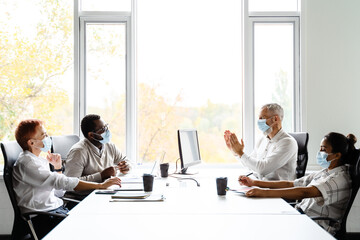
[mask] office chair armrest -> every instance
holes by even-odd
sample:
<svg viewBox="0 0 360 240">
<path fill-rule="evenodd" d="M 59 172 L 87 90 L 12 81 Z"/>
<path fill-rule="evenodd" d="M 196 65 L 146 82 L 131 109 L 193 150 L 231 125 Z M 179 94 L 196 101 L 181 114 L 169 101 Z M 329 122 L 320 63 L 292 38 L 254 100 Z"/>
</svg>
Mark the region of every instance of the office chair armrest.
<svg viewBox="0 0 360 240">
<path fill-rule="evenodd" d="M 295 207 L 297 203 L 298 202 L 288 202 L 289 205 L 293 207 Z"/>
<path fill-rule="evenodd" d="M 295 206 L 298 202 L 298 200 L 290 199 L 282 198 L 283 200 L 287 202 L 287 203 L 293 207 L 295 207 Z"/>
<path fill-rule="evenodd" d="M 28 212 L 21 215 L 25 218 L 26 221 L 31 219 L 33 217 L 38 215 L 42 215 L 53 216 L 58 217 L 65 218 L 69 215 L 65 214 L 62 214 L 46 212 L 36 211 L 32 211 L 34 212 Z"/>
<path fill-rule="evenodd" d="M 311 217 L 311 219 L 315 221 L 316 220 L 325 220 L 329 221 L 329 225 L 332 226 L 334 226 L 336 224 L 340 224 L 341 222 L 342 221 L 333 218 L 327 217 Z"/>
</svg>

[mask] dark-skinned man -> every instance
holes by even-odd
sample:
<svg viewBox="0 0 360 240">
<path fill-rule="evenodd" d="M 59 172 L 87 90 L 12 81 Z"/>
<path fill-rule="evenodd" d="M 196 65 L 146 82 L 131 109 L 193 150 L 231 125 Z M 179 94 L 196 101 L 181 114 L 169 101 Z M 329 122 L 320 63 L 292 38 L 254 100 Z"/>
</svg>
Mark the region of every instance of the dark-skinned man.
<svg viewBox="0 0 360 240">
<path fill-rule="evenodd" d="M 129 172 L 131 168 L 131 164 L 124 154 L 122 154 L 118 148 L 114 144 L 110 142 L 111 134 L 108 126 L 100 116 L 95 114 L 89 114 L 84 117 L 81 122 L 81 129 L 85 138 L 74 145 L 69 152 L 66 160 L 65 175 L 72 177 L 77 177 L 82 180 L 97 182 L 101 182 L 116 175 L 118 169 L 122 175 Z"/>
</svg>

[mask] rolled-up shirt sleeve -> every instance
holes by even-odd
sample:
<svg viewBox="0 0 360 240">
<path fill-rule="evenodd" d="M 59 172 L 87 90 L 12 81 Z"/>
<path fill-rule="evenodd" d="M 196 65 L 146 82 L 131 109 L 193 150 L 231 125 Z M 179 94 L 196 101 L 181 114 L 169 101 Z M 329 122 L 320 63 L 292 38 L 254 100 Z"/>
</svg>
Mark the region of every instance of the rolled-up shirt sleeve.
<svg viewBox="0 0 360 240">
<path fill-rule="evenodd" d="M 318 204 L 322 204 L 329 205 L 338 202 L 342 201 L 346 201 L 349 197 L 348 193 L 350 188 L 349 183 L 349 182 L 345 177 L 344 175 L 338 175 L 335 177 L 330 178 L 332 179 L 323 179 L 323 181 L 319 181 L 315 183 L 311 183 L 310 185 L 314 186 L 320 191 L 322 195 L 322 199 L 318 202 Z"/>
<path fill-rule="evenodd" d="M 268 154 L 264 160 L 258 160 L 257 158 L 250 155 L 250 156 L 244 153 L 240 158 L 244 163 L 247 166 L 258 173 L 262 175 L 266 175 L 278 169 L 287 163 L 296 152 L 297 154 L 297 145 L 295 141 L 293 141 L 289 137 L 278 141 L 276 149 Z"/>
<path fill-rule="evenodd" d="M 294 181 L 294 187 L 297 187 L 306 186 L 313 180 L 314 176 L 317 173 L 312 173 L 306 176 L 300 177 L 302 178 L 296 179 Z"/>
</svg>

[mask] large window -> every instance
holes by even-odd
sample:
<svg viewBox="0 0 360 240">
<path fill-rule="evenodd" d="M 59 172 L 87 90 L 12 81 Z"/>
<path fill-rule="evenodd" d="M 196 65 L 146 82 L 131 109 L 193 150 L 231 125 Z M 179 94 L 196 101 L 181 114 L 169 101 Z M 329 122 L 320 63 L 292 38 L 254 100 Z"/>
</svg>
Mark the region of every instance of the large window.
<svg viewBox="0 0 360 240">
<path fill-rule="evenodd" d="M 252 12 L 296 12 L 300 11 L 300 0 L 248 0 L 249 5 L 248 6 L 249 11 Z"/>
<path fill-rule="evenodd" d="M 73 5 L 71 1 L 63 0 L 35 0 L 31 1 L 23 0 L 6 0 L 0 2 L 0 107 L 0 141 L 14 140 L 14 132 L 19 121 L 28 118 L 37 118 L 45 121 L 48 133 L 52 135 L 69 134 L 73 133 L 73 100 L 74 93 L 73 88 L 74 84 L 73 63 Z"/>
<path fill-rule="evenodd" d="M 112 133 L 112 140 L 122 151 L 126 151 L 125 139 L 126 131 L 126 110 L 125 112 L 126 97 L 126 22 L 103 22 L 89 18 L 91 20 L 82 19 L 82 25 L 84 29 L 84 50 L 85 80 L 86 100 L 85 98 L 86 114 L 93 113 L 98 114 L 108 123 Z"/>
<path fill-rule="evenodd" d="M 223 133 L 225 129 L 230 129 L 242 136 L 242 45 L 241 34 L 242 28 L 241 1 L 235 0 L 151 0 L 137 0 L 137 56 L 138 112 L 138 160 L 143 161 L 151 161 L 166 151 L 165 161 L 174 161 L 179 157 L 177 142 L 177 129 L 188 128 L 198 129 L 200 150 L 203 161 L 209 163 L 235 162 L 234 158 L 224 144 Z"/>
<path fill-rule="evenodd" d="M 273 0 L 269 1 L 259 0 L 244 0 L 245 8 L 250 10 L 245 12 L 244 37 L 245 46 L 244 55 L 245 78 L 244 111 L 249 114 L 244 115 L 245 129 L 244 133 L 246 141 L 250 146 L 245 146 L 247 151 L 251 151 L 253 144 L 262 134 L 258 129 L 256 123 L 261 106 L 267 103 L 279 103 L 284 109 L 284 114 L 283 127 L 286 132 L 301 131 L 300 96 L 300 35 L 299 18 L 300 0 Z"/>
<path fill-rule="evenodd" d="M 75 32 L 75 37 L 76 49 L 75 53 L 78 72 L 76 76 L 75 86 L 76 92 L 75 98 L 78 104 L 75 113 L 75 132 L 81 135 L 79 124 L 82 118 L 87 114 L 99 114 L 105 122 L 107 122 L 112 133 L 112 142 L 125 154 L 132 160 L 136 160 L 134 149 L 137 147 L 131 142 L 134 137 L 133 131 L 135 131 L 134 117 L 136 109 L 132 106 L 135 99 L 135 85 L 132 76 L 132 68 L 134 65 L 132 61 L 134 54 L 132 50 L 133 42 L 132 38 L 133 34 L 133 29 L 131 11 L 131 0 L 118 0 L 94 1 L 75 1 L 75 8 L 77 9 L 75 17 L 75 26 L 80 26 Z"/>
<path fill-rule="evenodd" d="M 285 112 L 284 128 L 288 131 L 300 130 L 299 71 L 299 0 L 103 0 L 70 0 L 8 0 L 0 2 L 0 22 L 2 27 L 0 31 L 0 140 L 13 140 L 15 128 L 19 120 L 27 118 L 39 118 L 46 121 L 48 132 L 53 135 L 60 134 L 80 133 L 80 120 L 86 113 L 99 113 L 110 125 L 113 136 L 113 142 L 133 160 L 139 163 L 153 161 L 165 152 L 165 161 L 173 162 L 178 158 L 177 129 L 194 128 L 198 130 L 201 155 L 205 163 L 227 163 L 236 161 L 224 145 L 223 130 L 230 129 L 245 139 L 246 151 L 251 151 L 257 134 L 255 122 L 261 105 L 268 102 L 277 102 L 284 106 Z"/>
<path fill-rule="evenodd" d="M 254 59 L 253 63 L 254 83 L 254 98 L 255 114 L 259 113 L 261 106 L 266 103 L 275 102 L 281 105 L 284 110 L 284 119 L 282 124 L 285 131 L 290 132 L 295 129 L 295 93 L 294 88 L 297 75 L 295 70 L 296 62 L 296 52 L 299 52 L 298 43 L 295 39 L 298 35 L 295 34 L 298 26 L 296 17 L 287 23 L 285 19 L 267 18 L 260 17 L 252 19 Z M 263 135 L 258 130 L 258 136 Z"/>
</svg>

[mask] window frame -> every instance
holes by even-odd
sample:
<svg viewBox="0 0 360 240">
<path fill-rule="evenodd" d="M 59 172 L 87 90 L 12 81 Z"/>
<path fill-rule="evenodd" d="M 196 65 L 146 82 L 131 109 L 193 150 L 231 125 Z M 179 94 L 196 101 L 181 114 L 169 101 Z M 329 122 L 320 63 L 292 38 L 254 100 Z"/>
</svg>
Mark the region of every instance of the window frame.
<svg viewBox="0 0 360 240">
<path fill-rule="evenodd" d="M 137 95 L 137 87 L 135 66 L 136 60 L 136 14 L 137 0 L 132 0 L 132 7 L 131 12 L 92 12 L 80 11 L 80 0 L 74 0 L 74 72 L 75 76 L 74 81 L 74 133 L 81 135 L 80 126 L 80 121 L 86 114 L 86 80 L 84 75 L 85 63 L 85 57 L 80 43 L 84 42 L 83 23 L 90 21 L 102 21 L 106 22 L 123 20 L 127 20 L 127 61 L 126 94 L 126 152 L 129 159 L 137 160 Z M 302 131 L 302 105 L 301 98 L 302 94 L 300 70 L 300 12 L 248 12 L 248 0 L 242 0 L 242 8 L 238 10 L 242 12 L 243 20 L 242 42 L 243 64 L 243 77 L 242 81 L 243 87 L 243 110 L 242 114 L 243 120 L 243 137 L 246 141 L 245 152 L 251 152 L 255 145 L 255 122 L 256 114 L 254 110 L 254 39 L 253 30 L 254 22 L 269 22 L 274 21 L 287 23 L 294 22 L 294 100 L 293 104 L 294 110 L 294 131 Z"/>
<path fill-rule="evenodd" d="M 74 0 L 74 72 L 75 76 L 74 81 L 74 133 L 83 137 L 80 128 L 80 121 L 86 114 L 86 51 L 85 47 L 86 39 L 86 32 L 85 28 L 87 23 L 126 23 L 126 84 L 125 88 L 126 94 L 126 153 L 129 159 L 136 159 L 136 127 L 136 87 L 134 63 L 135 63 L 135 27 L 133 23 L 134 21 L 135 15 L 134 11 L 130 12 L 113 12 L 105 11 L 101 12 L 85 11 L 81 11 L 80 8 L 81 0 Z M 135 9 L 136 1 L 132 1 L 132 9 Z"/>
<path fill-rule="evenodd" d="M 255 108 L 254 69 L 254 27 L 255 23 L 294 23 L 294 41 L 293 45 L 294 57 L 294 71 L 293 75 L 294 79 L 293 87 L 294 94 L 293 105 L 294 115 L 293 117 L 294 131 L 302 131 L 302 125 L 301 100 L 300 62 L 300 12 L 248 12 L 248 0 L 243 0 L 243 7 L 245 10 L 243 14 L 244 18 L 244 39 L 243 37 L 244 45 L 244 85 L 243 89 L 244 107 L 243 121 L 244 137 L 246 139 L 247 145 L 245 145 L 245 151 L 252 151 L 255 145 L 255 121 L 257 114 L 254 109 Z"/>
</svg>

